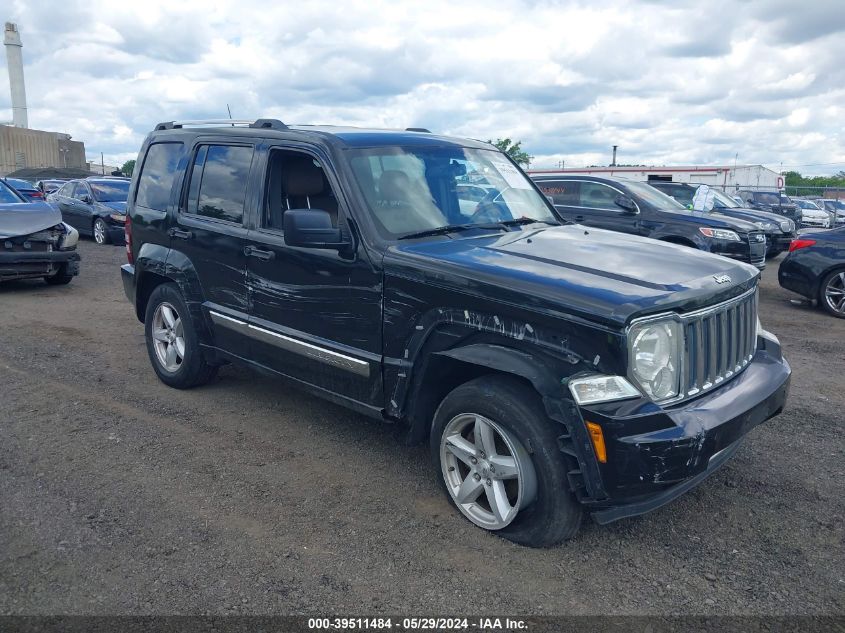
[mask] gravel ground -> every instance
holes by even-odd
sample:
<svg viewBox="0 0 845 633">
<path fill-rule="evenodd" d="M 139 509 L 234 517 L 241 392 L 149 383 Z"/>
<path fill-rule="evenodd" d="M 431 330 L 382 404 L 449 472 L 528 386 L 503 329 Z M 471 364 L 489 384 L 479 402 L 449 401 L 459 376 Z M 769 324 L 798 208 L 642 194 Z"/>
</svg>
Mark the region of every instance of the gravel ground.
<svg viewBox="0 0 845 633">
<path fill-rule="evenodd" d="M 125 258 L 122 247 L 101 247 L 81 242 L 82 275 L 64 288 L 28 281 L 0 286 L 0 614 L 487 614 L 843 614 L 845 601 L 843 530 L 845 322 L 788 302 L 791 295 L 776 285 L 777 260 L 765 270 L 761 306 L 762 323 L 780 337 L 794 371 L 791 399 L 784 414 L 755 429 L 732 461 L 697 489 L 656 513 L 603 527 L 588 522 L 577 539 L 553 550 L 528 550 L 478 530 L 452 510 L 438 489 L 424 447 L 401 447 L 384 426 L 245 370 L 226 366 L 212 385 L 191 391 L 170 390 L 156 379 L 145 352 L 143 332 L 123 294 L 117 267 Z"/>
</svg>

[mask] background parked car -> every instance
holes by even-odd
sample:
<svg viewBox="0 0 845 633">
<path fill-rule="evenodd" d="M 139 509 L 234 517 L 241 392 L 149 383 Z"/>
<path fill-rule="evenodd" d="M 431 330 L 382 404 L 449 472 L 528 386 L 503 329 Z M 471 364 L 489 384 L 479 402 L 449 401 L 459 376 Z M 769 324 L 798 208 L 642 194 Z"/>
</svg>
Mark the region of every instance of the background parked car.
<svg viewBox="0 0 845 633">
<path fill-rule="evenodd" d="M 26 180 L 13 178 L 4 178 L 3 181 L 10 186 L 27 199 L 27 201 L 39 201 L 43 202 L 45 198 L 43 192 L 34 185 Z"/>
<path fill-rule="evenodd" d="M 814 202 L 810 200 L 798 198 L 791 198 L 799 208 L 800 218 L 800 227 L 831 228 L 833 219 L 830 213 L 822 209 Z"/>
<path fill-rule="evenodd" d="M 845 204 L 843 201 L 836 199 L 819 199 L 815 201 L 819 206 L 832 214 L 832 219 L 837 227 L 845 223 Z"/>
<path fill-rule="evenodd" d="M 691 211 L 671 197 L 642 182 L 593 176 L 532 176 L 539 189 L 552 199 L 554 206 L 563 217 L 580 224 L 647 237 L 683 245 L 718 254 L 752 264 L 761 269 L 765 267 L 766 243 L 765 233 L 750 222 L 717 214 Z"/>
<path fill-rule="evenodd" d="M 840 318 L 845 318 L 845 226 L 834 230 L 803 234 L 790 246 L 790 252 L 780 265 L 778 273 L 779 282 L 782 287 L 802 295 L 819 304 L 829 313 Z"/>
<path fill-rule="evenodd" d="M 767 258 L 774 257 L 787 250 L 792 240 L 797 236 L 795 224 L 792 220 L 771 212 L 745 208 L 731 197 L 717 189 L 710 188 L 714 195 L 714 203 L 713 212 L 732 217 L 752 222 L 766 234 L 767 246 L 766 254 Z M 653 181 L 648 184 L 672 197 L 683 205 L 691 208 L 693 197 L 699 185 L 684 183 Z"/>
<path fill-rule="evenodd" d="M 68 181 L 65 179 L 47 179 L 43 180 L 39 180 L 34 185 L 44 193 L 45 197 L 59 188 Z"/>
<path fill-rule="evenodd" d="M 737 195 L 742 199 L 744 206 L 749 208 L 772 212 L 789 218 L 796 222 L 799 220 L 797 205 L 784 196 L 777 190 L 758 191 L 740 190 Z"/>
<path fill-rule="evenodd" d="M 81 180 L 73 180 L 68 182 L 48 197 L 48 201 L 58 207 L 65 222 L 76 228 L 82 235 L 91 235 L 98 244 L 122 243 L 125 223 L 125 210 L 130 181 L 122 178 L 93 178 Z"/>
<path fill-rule="evenodd" d="M 56 209 L 42 201 L 29 201 L 0 179 L 0 281 L 41 278 L 51 285 L 63 285 L 69 283 L 74 276 L 78 274 L 80 257 L 76 251 L 78 232 L 61 221 L 61 217 Z"/>
</svg>

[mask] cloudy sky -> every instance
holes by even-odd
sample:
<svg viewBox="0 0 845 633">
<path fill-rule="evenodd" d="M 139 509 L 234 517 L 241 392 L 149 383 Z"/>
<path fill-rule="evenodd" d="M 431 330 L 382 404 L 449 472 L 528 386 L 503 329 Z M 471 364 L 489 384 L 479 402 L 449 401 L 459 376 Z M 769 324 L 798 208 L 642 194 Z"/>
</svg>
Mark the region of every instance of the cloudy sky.
<svg viewBox="0 0 845 633">
<path fill-rule="evenodd" d="M 388 127 L 423 126 L 438 132 L 483 139 L 509 137 L 522 140 L 536 167 L 608 164 L 612 144 L 620 145 L 619 163 L 649 164 L 732 163 L 760 163 L 806 173 L 831 173 L 845 168 L 845 14 L 844 0 L 713 0 L 544 2 L 527 0 L 449 1 L 284 1 L 273 4 L 256 0 L 105 3 L 88 0 L 5 0 L 0 19 L 17 22 L 22 35 L 30 127 L 69 133 L 85 143 L 90 158 L 104 151 L 107 165 L 134 158 L 145 134 L 160 120 L 225 117 L 228 103 L 235 118 L 276 117 L 290 123 L 317 123 Z M 12 120 L 5 63 L 0 71 L 0 121 Z"/>
</svg>

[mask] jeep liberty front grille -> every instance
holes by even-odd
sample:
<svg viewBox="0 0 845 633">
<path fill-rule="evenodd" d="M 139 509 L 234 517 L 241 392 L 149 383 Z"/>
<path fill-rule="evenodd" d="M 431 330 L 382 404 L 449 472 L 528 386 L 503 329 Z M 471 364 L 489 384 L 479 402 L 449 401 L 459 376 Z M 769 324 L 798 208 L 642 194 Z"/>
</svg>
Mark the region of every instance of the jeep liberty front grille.
<svg viewBox="0 0 845 633">
<path fill-rule="evenodd" d="M 736 298 L 709 308 L 681 316 L 685 334 L 683 372 L 681 379 L 681 398 L 687 398 L 701 394 L 721 384 L 743 370 L 752 359 L 756 348 L 756 333 L 758 292 L 756 288 Z"/>
</svg>

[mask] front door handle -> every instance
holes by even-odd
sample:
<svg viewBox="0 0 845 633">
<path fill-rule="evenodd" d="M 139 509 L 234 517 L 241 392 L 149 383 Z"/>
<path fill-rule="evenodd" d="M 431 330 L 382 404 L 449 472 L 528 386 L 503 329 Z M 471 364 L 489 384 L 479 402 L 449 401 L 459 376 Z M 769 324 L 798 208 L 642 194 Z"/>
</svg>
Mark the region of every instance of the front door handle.
<svg viewBox="0 0 845 633">
<path fill-rule="evenodd" d="M 244 254 L 247 256 L 254 257 L 264 261 L 268 261 L 274 259 L 275 255 L 275 251 L 269 251 L 261 250 L 253 246 L 249 245 L 244 248 Z"/>
<path fill-rule="evenodd" d="M 181 230 L 181 229 L 174 228 L 169 231 L 170 236 L 181 239 L 191 239 L 193 236 L 192 232 L 188 231 Z"/>
</svg>

